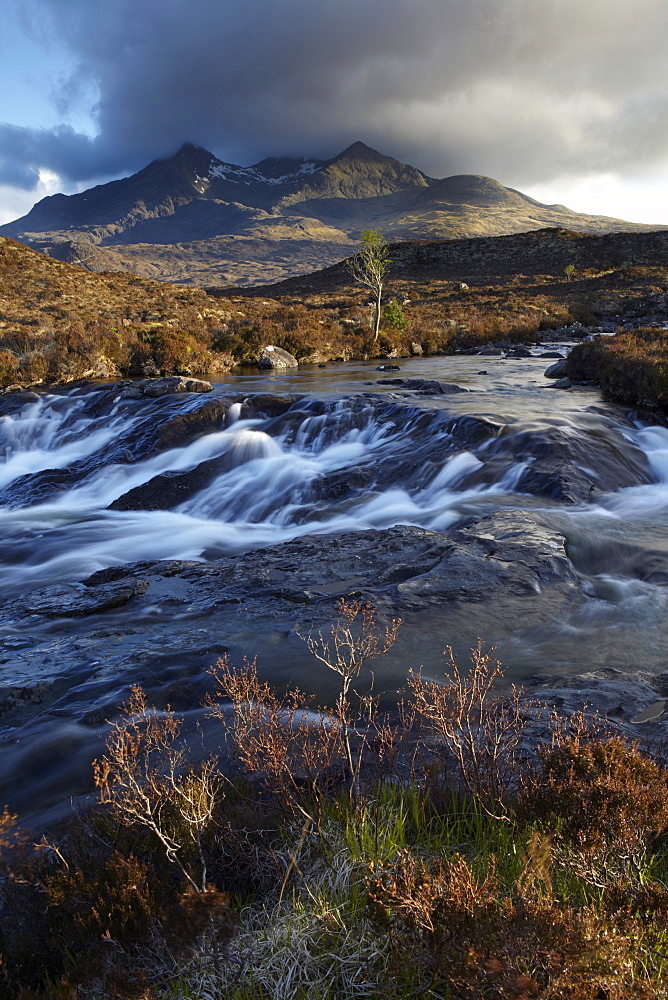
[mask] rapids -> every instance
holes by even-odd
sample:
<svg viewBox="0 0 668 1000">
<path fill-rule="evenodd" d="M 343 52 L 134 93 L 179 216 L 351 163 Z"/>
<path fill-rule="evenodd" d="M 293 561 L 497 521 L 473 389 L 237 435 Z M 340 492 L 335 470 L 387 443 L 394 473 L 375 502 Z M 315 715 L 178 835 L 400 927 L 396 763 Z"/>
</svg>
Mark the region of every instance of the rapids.
<svg viewBox="0 0 668 1000">
<path fill-rule="evenodd" d="M 207 683 L 206 669 L 221 651 L 259 655 L 265 676 L 331 694 L 331 682 L 318 676 L 293 628 L 304 616 L 325 627 L 339 594 L 358 593 L 405 620 L 396 649 L 376 670 L 386 687 L 399 686 L 408 668 L 425 661 L 436 673 L 439 655 L 447 643 L 463 654 L 479 634 L 495 643 L 514 680 L 531 674 L 576 673 L 599 666 L 664 671 L 668 573 L 668 429 L 643 426 L 588 387 L 554 391 L 542 375 L 548 363 L 538 355 L 528 359 L 459 358 L 402 360 L 399 377 L 455 383 L 469 392 L 425 395 L 409 386 L 383 384 L 372 363 L 231 377 L 207 394 L 135 400 L 116 385 L 83 385 L 24 400 L 4 394 L 0 430 L 0 722 L 4 745 L 0 779 L 4 798 L 37 815 L 91 784 L 84 776 L 105 723 L 135 681 L 146 684 L 156 697 L 194 713 Z"/>
</svg>

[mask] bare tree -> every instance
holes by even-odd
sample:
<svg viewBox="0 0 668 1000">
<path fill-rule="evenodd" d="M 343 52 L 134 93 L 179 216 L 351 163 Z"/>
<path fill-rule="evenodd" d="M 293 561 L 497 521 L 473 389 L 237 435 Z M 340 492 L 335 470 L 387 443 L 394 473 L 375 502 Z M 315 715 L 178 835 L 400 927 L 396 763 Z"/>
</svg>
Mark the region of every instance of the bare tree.
<svg viewBox="0 0 668 1000">
<path fill-rule="evenodd" d="M 374 296 L 375 313 L 374 320 L 374 345 L 377 341 L 379 336 L 381 313 L 381 298 L 385 275 L 389 267 L 389 248 L 380 231 L 369 229 L 361 232 L 361 246 L 359 252 L 348 261 L 348 267 L 354 279 L 369 288 Z"/>
</svg>

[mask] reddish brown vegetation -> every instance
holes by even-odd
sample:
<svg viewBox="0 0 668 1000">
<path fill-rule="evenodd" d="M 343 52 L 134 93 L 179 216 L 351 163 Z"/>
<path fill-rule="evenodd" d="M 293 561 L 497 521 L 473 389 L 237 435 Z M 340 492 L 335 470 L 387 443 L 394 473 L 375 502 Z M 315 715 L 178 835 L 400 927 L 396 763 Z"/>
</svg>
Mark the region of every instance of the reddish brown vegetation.
<svg viewBox="0 0 668 1000">
<path fill-rule="evenodd" d="M 246 998 L 246 964 L 254 955 L 233 949 L 236 918 L 229 894 L 252 910 L 260 899 L 271 901 L 267 922 L 313 907 L 315 953 L 336 947 L 338 927 L 350 948 L 345 919 L 354 919 L 376 958 L 356 979 L 355 996 L 447 996 L 457 1000 L 566 1000 L 665 997 L 668 935 L 668 856 L 660 836 L 668 823 L 667 773 L 635 747 L 583 715 L 548 723 L 518 692 L 503 700 L 493 690 L 501 668 L 480 644 L 468 675 L 450 658 L 444 685 L 413 678 L 414 709 L 385 720 L 371 694 L 353 690 L 363 663 L 392 645 L 398 624 L 381 625 L 373 608 L 345 600 L 330 634 L 307 633 L 310 651 L 341 678 L 337 705 L 319 710 L 297 690 L 281 695 L 259 679 L 252 663 L 237 671 L 223 661 L 213 674 L 232 709 L 214 697 L 209 706 L 221 723 L 242 779 L 222 774 L 210 759 L 193 767 L 176 716 L 151 709 L 139 688 L 111 727 L 105 752 L 95 767 L 102 804 L 56 842 L 29 843 L 7 810 L 0 819 L 0 848 L 3 864 L 0 970 L 8 998 L 112 996 L 140 999 L 192 995 L 189 975 L 221 983 L 219 995 Z M 330 868 L 336 881 L 341 864 L 356 873 L 344 899 L 341 881 L 330 904 L 309 887 L 310 874 Z M 354 996 L 337 986 L 336 973 L 330 985 L 314 984 L 311 996 Z M 530 729 L 539 720 L 547 739 L 542 743 Z M 185 992 L 172 994 L 177 979 Z"/>
<path fill-rule="evenodd" d="M 613 400 L 650 410 L 655 409 L 668 413 L 668 330 L 649 328 L 619 333 L 614 338 L 601 338 L 579 345 L 572 351 L 568 361 L 568 376 L 574 379 L 589 379 L 599 382 L 604 392 Z"/>
<path fill-rule="evenodd" d="M 313 279 L 293 279 L 294 288 L 278 286 L 263 289 L 213 290 L 210 295 L 200 289 L 157 282 L 124 272 L 94 273 L 47 257 L 6 238 L 0 241 L 0 385 L 74 379 L 79 377 L 153 374 L 174 372 L 200 374 L 227 370 L 232 364 L 254 364 L 266 344 L 278 345 L 304 362 L 410 355 L 414 350 L 443 355 L 488 344 L 536 341 L 543 331 L 577 321 L 590 323 L 614 313 L 653 311 L 653 300 L 662 290 L 663 270 L 649 267 L 579 270 L 572 281 L 566 283 L 559 267 L 549 275 L 482 274 L 466 279 L 470 286 L 432 274 L 420 279 L 420 270 L 391 278 L 387 284 L 387 303 L 378 341 L 374 344 L 373 307 L 361 289 L 352 285 L 344 268 L 345 280 L 314 292 Z"/>
</svg>

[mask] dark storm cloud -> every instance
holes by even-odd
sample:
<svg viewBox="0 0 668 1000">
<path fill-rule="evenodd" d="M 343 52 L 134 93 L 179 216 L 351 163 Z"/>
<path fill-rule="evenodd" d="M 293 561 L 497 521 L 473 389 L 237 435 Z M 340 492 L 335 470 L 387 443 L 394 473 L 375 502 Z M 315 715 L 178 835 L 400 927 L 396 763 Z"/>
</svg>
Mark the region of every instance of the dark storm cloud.
<svg viewBox="0 0 668 1000">
<path fill-rule="evenodd" d="M 39 181 L 39 169 L 45 167 L 72 180 L 86 179 L 99 173 L 100 161 L 96 142 L 66 126 L 50 130 L 36 130 L 0 123 L 0 182 L 25 190 L 33 190 Z"/>
<path fill-rule="evenodd" d="M 225 159 L 246 164 L 267 155 L 294 154 L 329 156 L 359 138 L 438 177 L 462 171 L 487 173 L 515 186 L 603 171 L 651 170 L 668 155 L 668 101 L 664 87 L 668 24 L 668 6 L 661 0 L 636 0 L 633 5 L 610 0 L 320 0 L 116 0 L 30 0 L 22 9 L 34 31 L 68 44 L 76 67 L 57 97 L 63 107 L 71 96 L 96 90 L 98 135 L 92 140 L 65 129 L 37 132 L 18 128 L 0 131 L 1 179 L 29 186 L 43 167 L 73 182 L 135 169 L 154 157 L 172 154 L 184 139 L 204 145 Z"/>
</svg>

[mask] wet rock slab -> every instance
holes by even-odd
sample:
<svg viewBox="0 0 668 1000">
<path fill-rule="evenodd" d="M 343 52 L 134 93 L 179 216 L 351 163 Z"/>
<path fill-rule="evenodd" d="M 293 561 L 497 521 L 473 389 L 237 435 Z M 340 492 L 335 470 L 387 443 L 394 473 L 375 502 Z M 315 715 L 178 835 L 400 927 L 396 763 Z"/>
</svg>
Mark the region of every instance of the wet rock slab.
<svg viewBox="0 0 668 1000">
<path fill-rule="evenodd" d="M 470 391 L 454 383 L 446 383 L 433 380 L 421 379 L 409 379 L 396 377 L 377 380 L 375 384 L 377 385 L 398 387 L 410 390 L 418 395 L 427 396 L 433 396 L 462 393 Z"/>
<path fill-rule="evenodd" d="M 581 712 L 613 733 L 618 733 L 625 739 L 638 742 L 644 751 L 665 760 L 665 747 L 668 734 L 668 673 L 655 674 L 641 669 L 631 671 L 609 667 L 572 675 L 538 676 L 526 678 L 523 685 L 528 696 L 565 717 Z"/>
<path fill-rule="evenodd" d="M 116 582 L 90 587 L 82 585 L 55 585 L 32 591 L 24 600 L 22 606 L 25 615 L 55 618 L 80 618 L 103 613 L 109 610 L 121 607 L 134 598 L 145 593 L 149 587 L 149 581 L 131 576 L 125 576 Z"/>
<path fill-rule="evenodd" d="M 8 597 L 0 605 L 0 644 L 4 641 L 5 674 L 15 685 L 66 674 L 92 659 L 110 665 L 117 683 L 121 683 L 131 659 L 133 680 L 143 659 L 150 658 L 157 643 L 164 649 L 178 643 L 185 652 L 184 636 L 195 628 L 198 648 L 209 641 L 219 645 L 223 634 L 253 630 L 261 619 L 290 630 L 305 613 L 325 626 L 336 616 L 338 598 L 352 596 L 373 602 L 390 618 L 416 612 L 435 615 L 447 639 L 450 617 L 457 619 L 475 604 L 475 616 L 495 616 L 502 627 L 507 603 L 521 597 L 524 621 L 556 613 L 564 603 L 581 596 L 579 581 L 566 555 L 564 537 L 532 514 L 503 510 L 445 533 L 407 526 L 300 538 L 258 551 L 205 562 L 171 560 L 114 567 L 97 572 L 81 583 L 44 587 L 25 595 L 20 603 Z M 123 637 L 121 642 L 94 639 L 101 630 Z M 38 671 L 34 651 L 37 645 L 41 650 Z"/>
<path fill-rule="evenodd" d="M 470 487 L 497 482 L 513 460 L 521 471 L 515 487 L 520 492 L 568 504 L 591 502 L 603 493 L 653 482 L 653 476 L 644 453 L 629 441 L 621 437 L 615 427 L 595 416 L 589 427 L 586 419 L 578 430 L 555 423 L 528 422 L 517 428 L 506 426 L 490 442 L 484 455 L 485 463 L 466 478 L 464 485 Z"/>
<path fill-rule="evenodd" d="M 218 647 L 226 635 L 248 635 L 261 644 L 263 632 L 287 635 L 303 617 L 326 628 L 336 616 L 339 597 L 352 597 L 372 602 L 388 617 L 425 615 L 437 623 L 445 641 L 461 627 L 462 617 L 499 631 L 512 631 L 515 615 L 507 610 L 521 598 L 523 624 L 556 614 L 570 601 L 582 598 L 579 581 L 566 555 L 564 537 L 532 514 L 503 510 L 447 533 L 407 526 L 300 538 L 256 552 L 205 562 L 173 560 L 114 567 L 97 572 L 80 584 L 47 586 L 26 595 L 21 603 L 10 597 L 0 604 L 0 643 L 4 642 L 5 677 L 16 686 L 76 673 L 92 662 L 112 677 L 117 688 L 140 679 L 157 646 L 163 651 L 178 644 L 184 670 L 189 662 L 188 648 Z"/>
</svg>

